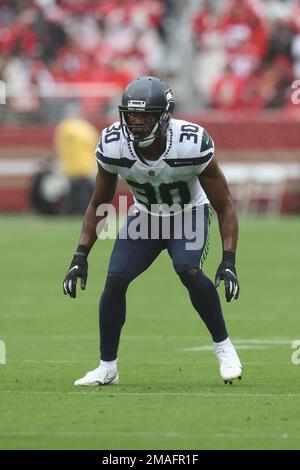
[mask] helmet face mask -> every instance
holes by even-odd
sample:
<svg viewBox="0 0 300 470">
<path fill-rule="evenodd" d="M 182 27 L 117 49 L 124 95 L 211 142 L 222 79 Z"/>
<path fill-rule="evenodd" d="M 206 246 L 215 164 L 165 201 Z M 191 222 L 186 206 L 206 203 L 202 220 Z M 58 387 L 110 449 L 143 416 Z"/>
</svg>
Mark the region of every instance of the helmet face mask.
<svg viewBox="0 0 300 470">
<path fill-rule="evenodd" d="M 146 111 L 142 112 L 130 111 L 124 111 L 123 114 L 128 130 L 133 137 L 142 138 L 146 138 L 152 131 L 156 124 L 160 119 L 162 113 L 160 112 Z"/>
<path fill-rule="evenodd" d="M 166 135 L 167 131 L 175 103 L 171 90 L 165 82 L 155 77 L 147 77 L 138 78 L 129 84 L 125 90 L 122 97 L 122 104 L 119 108 L 121 126 L 124 137 L 130 142 L 136 143 L 141 147 L 145 147 L 151 145 L 157 137 Z"/>
</svg>

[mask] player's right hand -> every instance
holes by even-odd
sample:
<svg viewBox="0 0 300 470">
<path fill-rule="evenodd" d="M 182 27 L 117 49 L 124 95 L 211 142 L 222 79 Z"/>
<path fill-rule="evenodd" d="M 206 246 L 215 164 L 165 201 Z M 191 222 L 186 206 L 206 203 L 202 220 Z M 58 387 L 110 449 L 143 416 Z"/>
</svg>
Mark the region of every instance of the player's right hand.
<svg viewBox="0 0 300 470">
<path fill-rule="evenodd" d="M 72 298 L 76 298 L 76 289 L 77 279 L 80 278 L 81 280 L 81 289 L 85 291 L 87 280 L 88 270 L 88 266 L 87 255 L 83 253 L 78 253 L 74 255 L 74 256 L 69 269 L 67 273 L 63 282 L 63 290 L 65 295 L 69 295 Z"/>
</svg>

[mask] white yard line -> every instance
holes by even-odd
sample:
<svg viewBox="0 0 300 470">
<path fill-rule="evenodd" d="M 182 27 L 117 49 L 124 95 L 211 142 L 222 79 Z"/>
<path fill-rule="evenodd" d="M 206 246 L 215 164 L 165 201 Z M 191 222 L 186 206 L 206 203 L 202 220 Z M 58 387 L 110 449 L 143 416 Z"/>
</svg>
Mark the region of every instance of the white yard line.
<svg viewBox="0 0 300 470">
<path fill-rule="evenodd" d="M 247 343 L 256 344 L 261 344 L 280 345 L 284 345 L 288 344 L 290 345 L 295 338 L 293 339 L 274 338 L 264 339 L 255 338 L 251 338 L 249 339 L 235 339 L 232 341 L 236 344 L 249 344 Z"/>
<path fill-rule="evenodd" d="M 295 340 L 289 339 L 283 339 L 279 338 L 269 339 L 265 339 L 251 338 L 249 339 L 234 339 L 233 342 L 237 349 L 250 350 L 267 349 L 271 349 L 272 347 L 289 345 L 291 348 L 292 342 Z M 189 348 L 185 348 L 177 349 L 177 351 L 190 352 L 200 352 L 204 351 L 213 350 L 213 345 L 203 345 L 201 346 L 197 346 Z"/>
<path fill-rule="evenodd" d="M 209 351 L 213 351 L 213 346 L 207 345 L 202 346 L 189 348 L 185 348 L 177 349 L 178 352 L 198 352 Z M 236 345 L 236 349 L 239 350 L 254 350 L 271 349 L 272 347 L 273 346 L 261 345 L 256 345 L 258 346 L 252 345 L 239 345 L 241 346 Z"/>
</svg>

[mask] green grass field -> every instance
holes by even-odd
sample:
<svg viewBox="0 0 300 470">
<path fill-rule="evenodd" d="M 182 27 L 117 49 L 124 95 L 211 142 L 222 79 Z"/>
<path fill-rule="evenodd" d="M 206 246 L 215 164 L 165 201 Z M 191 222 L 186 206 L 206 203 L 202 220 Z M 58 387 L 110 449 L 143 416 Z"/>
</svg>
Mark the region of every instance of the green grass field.
<svg viewBox="0 0 300 470">
<path fill-rule="evenodd" d="M 90 258 L 88 289 L 74 301 L 62 294 L 62 281 L 77 243 L 81 224 L 80 219 L 51 219 L 2 216 L 0 220 L 1 282 L 0 340 L 6 341 L 7 364 L 0 367 L 0 449 L 300 449 L 300 365 L 292 365 L 292 341 L 300 338 L 300 248 L 300 219 L 241 219 L 238 270 L 241 286 L 240 301 L 226 305 L 222 287 L 221 294 L 227 325 L 245 368 L 243 380 L 227 386 L 222 382 L 208 333 L 190 304 L 185 288 L 179 283 L 167 254 L 163 253 L 148 271 L 139 277 L 129 288 L 127 302 L 127 321 L 123 331 L 119 357 L 120 385 L 93 389 L 72 386 L 73 381 L 98 365 L 98 300 L 104 281 L 113 241 L 98 241 Z M 210 251 L 204 269 L 213 278 L 221 253 L 217 224 L 214 218 Z"/>
</svg>

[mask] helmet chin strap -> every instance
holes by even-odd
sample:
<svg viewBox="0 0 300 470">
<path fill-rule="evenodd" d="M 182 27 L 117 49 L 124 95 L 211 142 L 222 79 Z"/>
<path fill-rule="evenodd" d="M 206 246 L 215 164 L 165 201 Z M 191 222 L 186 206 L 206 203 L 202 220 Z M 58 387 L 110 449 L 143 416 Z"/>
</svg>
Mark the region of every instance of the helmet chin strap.
<svg viewBox="0 0 300 470">
<path fill-rule="evenodd" d="M 145 148 L 149 146 L 154 142 L 155 138 L 156 137 L 154 137 L 150 139 L 145 141 L 138 142 L 138 147 L 143 148 Z"/>
<path fill-rule="evenodd" d="M 157 136 L 156 133 L 158 129 L 159 125 L 159 123 L 156 123 L 151 132 L 144 141 L 142 141 L 138 142 L 138 147 L 143 148 L 145 148 L 149 146 L 153 143 Z"/>
</svg>

